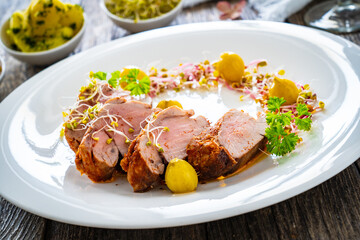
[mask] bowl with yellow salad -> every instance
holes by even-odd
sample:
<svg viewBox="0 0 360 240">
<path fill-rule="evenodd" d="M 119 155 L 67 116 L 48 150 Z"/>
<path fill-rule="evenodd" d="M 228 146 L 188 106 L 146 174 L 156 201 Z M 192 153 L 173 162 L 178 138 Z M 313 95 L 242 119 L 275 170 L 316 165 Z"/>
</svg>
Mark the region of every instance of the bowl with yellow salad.
<svg viewBox="0 0 360 240">
<path fill-rule="evenodd" d="M 0 82 L 1 82 L 5 74 L 5 62 L 1 56 L 0 57 Z"/>
<path fill-rule="evenodd" d="M 30 4 L 25 10 L 21 10 L 14 12 L 8 20 L 1 26 L 1 39 L 0 43 L 7 53 L 21 61 L 36 65 L 48 65 L 57 61 L 65 57 L 74 50 L 81 39 L 83 35 L 85 27 L 85 16 L 82 7 L 76 4 L 64 3 L 59 0 L 32 0 Z"/>
</svg>

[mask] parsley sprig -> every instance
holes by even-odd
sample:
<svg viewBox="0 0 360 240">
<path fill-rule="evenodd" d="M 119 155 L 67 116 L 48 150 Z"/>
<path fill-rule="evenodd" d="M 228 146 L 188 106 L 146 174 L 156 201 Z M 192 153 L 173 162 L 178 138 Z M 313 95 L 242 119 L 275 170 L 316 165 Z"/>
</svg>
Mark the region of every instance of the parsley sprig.
<svg viewBox="0 0 360 240">
<path fill-rule="evenodd" d="M 268 111 L 266 115 L 266 120 L 268 127 L 265 131 L 265 135 L 268 140 L 267 149 L 270 153 L 275 155 L 282 156 L 294 150 L 297 144 L 300 140 L 299 136 L 295 132 L 291 132 L 290 124 L 295 124 L 299 130 L 309 131 L 311 127 L 312 120 L 311 119 L 311 113 L 309 113 L 307 106 L 304 104 L 298 104 L 296 107 L 296 112 L 294 113 L 290 111 L 283 113 L 280 110 L 281 105 L 285 103 L 285 99 L 276 97 L 272 97 L 268 99 L 267 105 Z"/>
<path fill-rule="evenodd" d="M 148 76 L 144 76 L 142 79 L 138 79 L 140 71 L 139 69 L 135 68 L 131 69 L 130 69 L 128 74 L 124 76 L 121 76 L 121 72 L 119 71 L 115 71 L 111 73 L 111 77 L 107 80 L 107 73 L 103 72 L 100 71 L 92 74 L 93 77 L 98 79 L 101 80 L 107 81 L 112 87 L 117 88 L 120 86 L 124 89 L 130 91 L 130 95 L 138 95 L 147 94 L 150 90 L 150 86 L 151 82 Z"/>
<path fill-rule="evenodd" d="M 131 95 L 137 95 L 146 94 L 149 92 L 150 88 L 150 80 L 148 76 L 144 76 L 143 78 L 139 80 L 138 77 L 140 70 L 135 68 L 131 69 L 130 69 L 129 73 L 125 76 L 121 78 L 120 83 L 126 83 L 126 85 L 125 89 L 131 91 Z"/>
</svg>

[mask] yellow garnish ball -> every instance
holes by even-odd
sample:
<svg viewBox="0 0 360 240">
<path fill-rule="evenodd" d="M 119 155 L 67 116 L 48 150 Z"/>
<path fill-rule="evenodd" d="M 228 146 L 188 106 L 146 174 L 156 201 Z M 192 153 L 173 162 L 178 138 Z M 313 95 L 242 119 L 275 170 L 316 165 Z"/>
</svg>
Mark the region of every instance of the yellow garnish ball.
<svg viewBox="0 0 360 240">
<path fill-rule="evenodd" d="M 269 96 L 272 97 L 284 98 L 285 101 L 286 99 L 285 105 L 289 105 L 295 103 L 297 100 L 299 94 L 299 90 L 294 82 L 290 80 L 286 79 L 282 79 L 275 77 L 273 86 L 272 87 L 269 91 Z"/>
<path fill-rule="evenodd" d="M 183 109 L 182 105 L 177 101 L 173 100 L 163 100 L 159 102 L 157 106 L 157 108 L 165 109 L 172 106 L 176 106 L 182 109 Z"/>
<path fill-rule="evenodd" d="M 281 75 L 285 75 L 285 70 L 281 70 L 277 72 L 279 73 L 277 74 Z"/>
<path fill-rule="evenodd" d="M 215 68 L 219 75 L 221 77 L 226 81 L 229 83 L 238 82 L 242 81 L 241 80 L 244 75 L 245 65 L 243 59 L 238 55 L 234 53 L 228 52 L 230 53 L 223 53 L 221 56 L 221 60 L 216 63 L 215 64 Z"/>
<path fill-rule="evenodd" d="M 168 188 L 174 193 L 184 193 L 191 192 L 195 190 L 196 190 L 198 182 L 198 177 L 195 170 L 187 161 L 180 159 L 175 158 L 170 161 L 166 169 L 165 176 L 165 181 Z"/>
</svg>

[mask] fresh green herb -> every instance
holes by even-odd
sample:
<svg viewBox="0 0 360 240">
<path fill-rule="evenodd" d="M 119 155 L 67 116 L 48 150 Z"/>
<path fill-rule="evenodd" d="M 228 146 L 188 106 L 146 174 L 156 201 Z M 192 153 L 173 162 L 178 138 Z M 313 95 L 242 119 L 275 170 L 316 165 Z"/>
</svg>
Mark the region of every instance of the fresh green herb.
<svg viewBox="0 0 360 240">
<path fill-rule="evenodd" d="M 120 83 L 126 83 L 126 85 L 125 89 L 131 91 L 130 95 L 139 95 L 146 94 L 149 92 L 150 88 L 150 80 L 148 76 L 143 77 L 141 80 L 137 79 L 140 71 L 139 69 L 133 68 L 134 69 L 130 69 L 128 74 L 120 79 Z"/>
<path fill-rule="evenodd" d="M 102 80 L 106 80 L 107 73 L 99 71 L 100 72 L 97 72 L 93 75 L 95 79 L 96 78 Z"/>
<path fill-rule="evenodd" d="M 49 8 L 53 6 L 53 4 L 52 0 L 50 0 L 46 2 L 43 4 L 44 9 L 45 8 Z"/>
<path fill-rule="evenodd" d="M 14 34 L 16 34 L 20 32 L 20 28 L 13 28 L 11 29 Z"/>
<path fill-rule="evenodd" d="M 38 17 L 46 17 L 47 15 L 45 11 L 39 11 L 35 13 L 35 16 Z"/>
<path fill-rule="evenodd" d="M 277 110 L 279 111 L 282 104 L 286 102 L 287 101 L 282 98 L 275 97 L 271 97 L 271 99 L 270 97 L 267 103 L 267 107 L 269 111 L 274 112 Z"/>
<path fill-rule="evenodd" d="M 130 95 L 139 95 L 146 94 L 149 92 L 150 88 L 150 84 L 151 82 L 148 76 L 143 77 L 142 79 L 138 79 L 138 76 L 141 70 L 134 68 L 129 70 L 129 73 L 125 76 L 121 76 L 121 72 L 119 71 L 115 71 L 111 73 L 111 78 L 107 80 L 109 84 L 110 85 L 114 88 L 118 88 L 123 82 L 125 86 L 121 85 L 124 89 L 131 91 Z M 106 80 L 107 78 L 107 73 L 99 71 L 100 72 L 95 73 L 91 73 L 90 76 L 102 80 Z"/>
<path fill-rule="evenodd" d="M 310 114 L 307 107 L 305 104 L 299 104 L 297 107 L 298 117 L 295 117 L 295 123 L 297 126 L 299 130 L 309 131 L 311 127 L 312 121 L 310 117 L 311 116 L 311 112 Z M 309 117 L 301 118 L 304 116 L 308 116 Z"/>
<path fill-rule="evenodd" d="M 112 87 L 117 88 L 119 85 L 120 71 L 113 71 L 115 72 L 111 73 L 111 77 L 108 81 L 108 82 Z"/>
<path fill-rule="evenodd" d="M 69 36 L 66 36 L 62 35 L 62 38 L 65 40 L 69 40 L 73 37 Z"/>
<path fill-rule="evenodd" d="M 76 29 L 76 23 L 73 23 L 68 26 L 74 30 Z"/>
<path fill-rule="evenodd" d="M 286 126 L 290 124 L 292 119 L 292 113 L 290 110 L 289 112 L 280 114 L 271 112 L 267 113 L 266 117 L 266 121 L 269 126 L 274 125 L 275 125 L 278 123 L 281 125 Z"/>
<path fill-rule="evenodd" d="M 269 127 L 265 130 L 265 135 L 268 139 L 267 150 L 271 153 L 280 156 L 286 155 L 288 153 L 294 150 L 299 138 L 295 133 L 288 133 L 281 124 L 277 124 Z"/>
<path fill-rule="evenodd" d="M 280 107 L 286 101 L 282 98 L 272 97 L 267 101 L 267 106 L 269 111 L 266 116 L 266 121 L 269 127 L 265 131 L 265 135 L 268 139 L 267 150 L 271 153 L 276 155 L 281 156 L 285 155 L 295 149 L 296 145 L 300 140 L 296 133 L 290 131 L 292 124 L 295 124 L 299 130 L 309 131 L 311 127 L 312 120 L 311 119 L 311 113 L 309 113 L 307 106 L 304 104 L 299 104 L 296 106 L 297 114 L 295 114 L 290 111 L 281 114 Z"/>
<path fill-rule="evenodd" d="M 22 39 L 26 42 L 24 43 L 28 45 L 32 48 L 34 48 L 36 45 L 36 40 L 33 38 L 26 36 Z"/>
</svg>

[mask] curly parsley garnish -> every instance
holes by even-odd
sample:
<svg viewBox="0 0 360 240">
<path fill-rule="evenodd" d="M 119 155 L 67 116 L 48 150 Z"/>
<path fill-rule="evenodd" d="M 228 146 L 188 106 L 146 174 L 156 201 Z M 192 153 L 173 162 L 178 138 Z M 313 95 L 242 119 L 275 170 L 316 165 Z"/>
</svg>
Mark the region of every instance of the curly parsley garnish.
<svg viewBox="0 0 360 240">
<path fill-rule="evenodd" d="M 138 79 L 139 74 L 140 70 L 136 68 L 132 68 L 134 69 L 130 69 L 128 74 L 124 76 L 121 76 L 121 72 L 119 71 L 115 71 L 111 73 L 111 77 L 108 81 L 107 79 L 107 73 L 103 72 L 100 71 L 93 74 L 92 76 L 100 80 L 107 80 L 107 81 L 112 87 L 117 88 L 118 88 L 120 85 L 123 89 L 131 91 L 130 95 L 138 95 L 147 94 L 149 91 L 151 82 L 148 76 L 144 76 L 142 79 Z"/>
<path fill-rule="evenodd" d="M 283 113 L 280 110 L 281 105 L 285 103 L 284 98 L 270 97 L 267 103 L 268 111 L 266 115 L 266 120 L 268 127 L 265 131 L 265 135 L 268 140 L 267 149 L 270 153 L 275 155 L 282 156 L 294 150 L 297 144 L 300 140 L 296 132 L 291 132 L 291 125 L 295 125 L 299 130 L 309 131 L 311 127 L 312 120 L 311 119 L 311 113 L 309 113 L 307 106 L 304 104 L 298 104 L 296 107 L 296 112 L 294 113 L 290 111 Z"/>
<path fill-rule="evenodd" d="M 298 117 L 295 117 L 295 123 L 297 126 L 299 130 L 309 131 L 310 130 L 312 121 L 310 117 L 311 115 L 312 114 L 308 112 L 308 109 L 306 105 L 304 104 L 299 104 L 296 108 Z M 304 117 L 304 116 L 310 116 L 305 118 Z"/>
<path fill-rule="evenodd" d="M 120 76 L 121 75 L 120 71 L 115 71 L 111 73 L 111 77 L 108 81 L 109 85 L 113 86 L 111 87 L 117 88 L 119 86 L 119 82 Z"/>
</svg>

